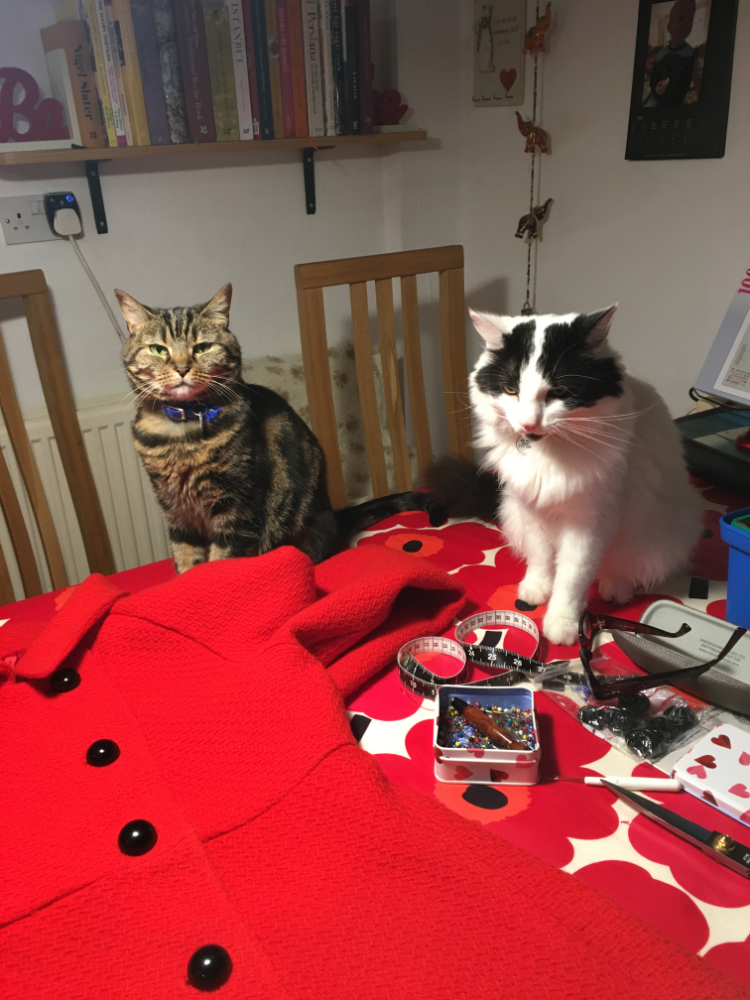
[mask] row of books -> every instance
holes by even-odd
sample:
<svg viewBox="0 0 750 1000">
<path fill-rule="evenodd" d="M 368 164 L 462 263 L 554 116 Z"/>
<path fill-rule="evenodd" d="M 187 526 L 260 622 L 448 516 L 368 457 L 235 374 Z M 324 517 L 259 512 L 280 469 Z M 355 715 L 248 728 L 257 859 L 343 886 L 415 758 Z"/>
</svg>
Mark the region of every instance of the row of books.
<svg viewBox="0 0 750 1000">
<path fill-rule="evenodd" d="M 369 0 L 77 0 L 77 18 L 62 19 L 40 31 L 51 80 L 52 94 L 66 109 L 72 144 L 94 147 L 312 137 L 368 133 L 373 131 Z"/>
</svg>

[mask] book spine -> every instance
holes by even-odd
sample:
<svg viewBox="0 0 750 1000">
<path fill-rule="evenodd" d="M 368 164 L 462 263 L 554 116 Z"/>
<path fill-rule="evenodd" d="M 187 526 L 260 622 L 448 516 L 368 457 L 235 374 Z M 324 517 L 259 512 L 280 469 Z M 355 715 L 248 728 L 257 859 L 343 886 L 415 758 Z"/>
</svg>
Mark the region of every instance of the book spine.
<svg viewBox="0 0 750 1000">
<path fill-rule="evenodd" d="M 118 40 L 123 59 L 122 73 L 134 144 L 140 146 L 147 146 L 151 143 L 134 32 L 133 22 L 129 5 L 127 0 L 112 0 L 112 8 Z"/>
<path fill-rule="evenodd" d="M 105 10 L 110 47 L 113 61 L 119 102 L 123 119 L 123 127 L 125 132 L 127 145 L 134 146 L 134 140 L 125 90 L 123 73 L 124 55 L 117 34 L 111 0 L 105 0 Z"/>
<path fill-rule="evenodd" d="M 253 133 L 255 139 L 261 138 L 258 84 L 256 70 L 256 60 L 250 0 L 242 0 L 243 8 L 243 20 L 245 35 L 245 43 L 247 59 L 247 67 L 252 111 Z"/>
<path fill-rule="evenodd" d="M 318 0 L 301 0 L 302 24 L 307 105 L 307 116 L 310 137 L 325 136 L 325 123 L 323 107 L 323 88 L 320 46 Z"/>
<path fill-rule="evenodd" d="M 71 139 L 85 148 L 101 148 L 105 146 L 105 135 L 97 97 L 92 53 L 84 25 L 79 21 L 70 20 L 43 29 L 40 33 L 48 64 L 53 97 L 61 101 L 67 109 Z"/>
<path fill-rule="evenodd" d="M 322 60 L 323 103 L 325 123 L 325 135 L 336 135 L 332 55 L 331 40 L 331 3 L 337 0 L 319 0 L 320 49 Z"/>
<path fill-rule="evenodd" d="M 235 85 L 235 92 L 240 137 L 241 141 L 254 139 L 252 107 L 248 71 L 248 63 L 245 42 L 244 19 L 243 15 L 242 0 L 225 0 L 228 14 L 231 48 Z"/>
<path fill-rule="evenodd" d="M 166 103 L 159 61 L 154 16 L 151 0 L 130 0 L 130 5 L 142 87 L 149 132 L 152 145 L 165 145 L 170 143 L 169 125 L 167 120 Z"/>
<path fill-rule="evenodd" d="M 229 28 L 228 10 L 220 0 L 218 3 L 203 2 L 203 8 L 212 99 L 217 141 L 238 141 L 240 137 L 234 83 L 234 76 Z"/>
<path fill-rule="evenodd" d="M 266 139 L 275 139 L 271 91 L 270 71 L 265 20 L 265 0 L 250 0 L 256 77 L 258 91 L 261 138 Z"/>
<path fill-rule="evenodd" d="M 157 49 L 171 143 L 178 144 L 190 141 L 177 43 L 173 6 L 170 0 L 151 0 L 153 9 L 156 34 Z"/>
<path fill-rule="evenodd" d="M 356 0 L 344 0 L 344 31 L 345 47 L 344 56 L 346 111 L 346 127 L 348 134 L 360 134 L 360 89 L 358 59 L 358 37 Z"/>
<path fill-rule="evenodd" d="M 295 131 L 295 137 L 308 137 L 307 107 L 304 54 L 302 30 L 302 17 L 301 0 L 288 0 L 288 14 L 290 45 Z"/>
<path fill-rule="evenodd" d="M 203 10 L 200 0 L 175 0 L 175 18 L 178 48 L 182 73 L 186 112 L 191 136 L 198 143 L 216 143 L 216 132 L 212 101 Z"/>
<path fill-rule="evenodd" d="M 103 63 L 103 72 L 106 76 L 116 135 L 116 144 L 123 147 L 127 145 L 127 141 L 120 102 L 114 62 L 109 35 L 105 0 L 94 0 L 95 26 L 100 39 Z"/>
<path fill-rule="evenodd" d="M 272 104 L 274 133 L 275 138 L 284 138 L 283 102 L 282 95 L 276 5 L 276 0 L 264 0 L 266 31 L 266 37 L 268 54 L 271 100 Z"/>
<path fill-rule="evenodd" d="M 346 104 L 344 54 L 344 39 L 341 0 L 330 0 L 330 22 L 333 93 L 336 130 L 334 134 L 341 135 L 346 134 Z"/>
<path fill-rule="evenodd" d="M 373 109 L 372 86 L 373 81 L 371 47 L 370 0 L 357 0 L 358 65 L 358 77 L 360 101 L 360 128 L 362 134 L 373 134 Z"/>
<path fill-rule="evenodd" d="M 110 97 L 104 58 L 96 11 L 95 0 L 82 0 L 85 4 L 82 10 L 88 36 L 92 49 L 94 61 L 96 83 L 101 106 L 102 117 L 106 132 L 109 146 L 114 147 L 118 145 L 117 134 L 115 127 L 113 108 Z"/>
<path fill-rule="evenodd" d="M 295 131 L 294 108 L 290 43 L 288 19 L 288 7 L 287 0 L 277 0 L 276 4 L 277 24 L 279 47 L 279 60 L 281 83 L 284 136 L 288 138 L 294 137 Z"/>
</svg>

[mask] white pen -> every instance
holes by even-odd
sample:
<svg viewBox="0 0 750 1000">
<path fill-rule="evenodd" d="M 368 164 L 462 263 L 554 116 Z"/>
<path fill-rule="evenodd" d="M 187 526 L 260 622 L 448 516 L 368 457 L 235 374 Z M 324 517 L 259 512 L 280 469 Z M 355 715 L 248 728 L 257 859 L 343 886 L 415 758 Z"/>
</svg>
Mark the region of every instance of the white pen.
<svg viewBox="0 0 750 1000">
<path fill-rule="evenodd" d="M 627 790 L 634 791 L 680 791 L 683 787 L 679 780 L 667 777 L 660 778 L 652 777 L 624 776 L 588 776 L 584 778 L 568 777 L 558 777 L 557 780 L 578 782 L 591 786 L 600 786 L 603 780 Z"/>
</svg>

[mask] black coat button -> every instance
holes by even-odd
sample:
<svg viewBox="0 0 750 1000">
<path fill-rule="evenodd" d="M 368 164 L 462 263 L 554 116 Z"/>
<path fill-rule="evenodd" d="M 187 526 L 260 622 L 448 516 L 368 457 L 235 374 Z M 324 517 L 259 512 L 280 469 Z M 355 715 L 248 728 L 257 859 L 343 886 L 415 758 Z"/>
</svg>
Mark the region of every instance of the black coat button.
<svg viewBox="0 0 750 1000">
<path fill-rule="evenodd" d="M 193 954 L 188 963 L 188 981 L 190 985 L 201 991 L 214 991 L 226 983 L 232 971 L 232 964 L 231 959 L 227 951 L 219 945 L 212 944 L 201 947 Z"/>
<path fill-rule="evenodd" d="M 129 856 L 140 856 L 151 850 L 157 842 L 157 832 L 154 826 L 148 821 L 140 819 L 130 822 L 123 827 L 118 838 L 118 843 L 120 851 Z"/>
<path fill-rule="evenodd" d="M 109 739 L 102 739 L 93 743 L 88 749 L 86 755 L 86 759 L 88 764 L 95 767 L 104 767 L 116 761 L 120 755 L 120 748 L 115 742 Z"/>
<path fill-rule="evenodd" d="M 80 684 L 81 680 L 80 674 L 75 669 L 62 667 L 55 671 L 50 678 L 50 685 L 52 690 L 57 693 L 63 693 L 74 690 Z"/>
</svg>

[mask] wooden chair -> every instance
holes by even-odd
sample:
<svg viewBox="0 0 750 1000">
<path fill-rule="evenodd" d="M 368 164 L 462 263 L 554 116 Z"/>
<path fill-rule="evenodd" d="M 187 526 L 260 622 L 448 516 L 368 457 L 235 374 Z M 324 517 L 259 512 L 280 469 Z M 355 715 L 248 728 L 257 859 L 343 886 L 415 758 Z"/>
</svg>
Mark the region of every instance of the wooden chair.
<svg viewBox="0 0 750 1000">
<path fill-rule="evenodd" d="M 366 282 L 374 280 L 379 340 L 388 424 L 393 450 L 396 484 L 399 492 L 413 489 L 398 373 L 392 279 L 400 278 L 405 361 L 418 465 L 421 473 L 433 458 L 425 395 L 420 342 L 416 275 L 438 271 L 441 349 L 449 448 L 452 455 L 473 459 L 469 410 L 461 401 L 467 391 L 467 372 L 465 340 L 463 249 L 460 245 L 296 265 L 295 273 L 303 359 L 312 429 L 322 444 L 327 460 L 329 493 L 334 509 L 347 504 L 331 389 L 323 288 L 349 284 L 357 377 L 371 480 L 376 498 L 389 492 L 373 372 Z"/>
<path fill-rule="evenodd" d="M 78 422 L 44 274 L 40 269 L 0 275 L 0 300 L 18 297 L 22 299 L 40 379 L 58 449 L 82 535 L 90 570 L 106 574 L 114 572 L 115 566 L 102 512 Z M 38 527 L 53 587 L 58 589 L 68 585 L 61 549 L 14 388 L 3 340 L 0 335 L 0 407 Z M 0 501 L 13 546 L 26 597 L 41 594 L 42 586 L 30 539 L 5 459 L 0 449 Z M 0 549 L 0 604 L 10 603 L 15 599 L 5 557 Z"/>
</svg>

